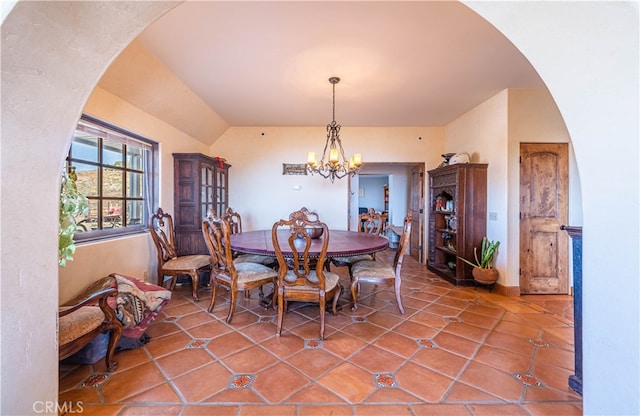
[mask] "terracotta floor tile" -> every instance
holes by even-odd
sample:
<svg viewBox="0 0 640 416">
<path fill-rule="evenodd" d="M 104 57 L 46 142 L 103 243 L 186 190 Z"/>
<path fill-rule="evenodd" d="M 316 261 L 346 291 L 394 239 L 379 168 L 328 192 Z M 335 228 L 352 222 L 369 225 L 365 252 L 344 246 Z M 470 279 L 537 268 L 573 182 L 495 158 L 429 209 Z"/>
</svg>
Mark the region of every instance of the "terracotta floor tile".
<svg viewBox="0 0 640 416">
<path fill-rule="evenodd" d="M 523 404 L 522 407 L 528 411 L 531 416 L 563 415 L 564 416 L 580 416 L 583 414 L 580 406 L 568 404 L 546 404 Z"/>
<path fill-rule="evenodd" d="M 493 402 L 500 403 L 505 403 L 504 400 L 491 394 L 469 385 L 460 382 L 456 382 L 447 393 L 445 401 L 448 403 L 474 403 L 472 402 L 489 403 Z"/>
<path fill-rule="evenodd" d="M 345 404 L 345 400 L 339 397 L 322 386 L 316 384 L 312 384 L 304 388 L 285 401 L 288 403 L 311 403 L 336 404 Z"/>
<path fill-rule="evenodd" d="M 189 302 L 182 303 L 177 305 L 171 302 L 165 307 L 164 312 L 167 317 L 173 317 L 171 316 L 181 317 L 192 313 L 201 312 L 202 308 L 197 305 L 193 303 Z M 198 296 L 203 296 L 200 292 Z"/>
<path fill-rule="evenodd" d="M 268 403 L 281 403 L 286 400 L 297 392 L 310 384 L 310 380 L 288 364 L 284 363 L 277 363 L 272 367 L 257 374 L 253 382 L 253 389 Z"/>
<path fill-rule="evenodd" d="M 348 405 L 311 405 L 313 406 L 306 405 L 302 405 L 298 407 L 299 411 L 299 414 L 307 416 L 324 416 L 328 415 L 335 416 L 352 416 L 353 414 L 352 407 Z"/>
<path fill-rule="evenodd" d="M 288 364 L 302 372 L 312 379 L 316 379 L 331 369 L 336 367 L 342 360 L 334 355 L 321 349 L 304 349 L 285 360 Z"/>
<path fill-rule="evenodd" d="M 202 401 L 206 398 L 210 397 L 226 388 L 231 378 L 231 374 L 228 370 L 218 363 L 212 363 L 183 375 L 172 381 L 181 396 L 184 397 L 186 403 L 197 403 Z"/>
<path fill-rule="evenodd" d="M 417 352 L 411 360 L 414 363 L 416 363 L 455 379 L 462 371 L 469 361 L 466 358 L 439 348 L 426 348 Z"/>
<path fill-rule="evenodd" d="M 100 404 L 104 402 L 101 399 L 99 390 L 92 388 L 76 388 L 59 394 L 59 403 L 78 403 L 82 402 L 84 407 L 84 404 Z"/>
<path fill-rule="evenodd" d="M 575 364 L 574 357 L 574 353 L 569 351 L 564 350 L 552 347 L 546 347 L 544 348 L 538 348 L 535 358 L 536 361 L 544 363 L 548 365 L 560 367 L 568 370 L 573 371 Z"/>
<path fill-rule="evenodd" d="M 296 406 L 290 405 L 266 405 L 251 404 L 247 405 L 244 405 L 239 408 L 239 413 L 232 413 L 232 415 L 245 416 L 254 416 L 258 415 L 263 416 L 296 416 Z"/>
<path fill-rule="evenodd" d="M 441 329 L 445 327 L 448 323 L 443 316 L 431 313 L 425 310 L 417 313 L 412 317 L 412 321 L 437 329 Z"/>
<path fill-rule="evenodd" d="M 356 337 L 366 342 L 370 342 L 386 332 L 384 329 L 376 325 L 371 324 L 367 322 L 360 323 L 355 323 L 342 330 L 348 333 L 352 336 Z"/>
<path fill-rule="evenodd" d="M 149 327 L 146 332 L 151 338 L 152 340 L 155 339 L 173 334 L 181 332 L 181 329 L 177 326 L 175 322 L 169 321 L 158 321 L 160 322 L 155 322 L 151 325 Z"/>
<path fill-rule="evenodd" d="M 233 404 L 231 403 L 240 404 L 250 403 L 259 404 L 264 403 L 263 399 L 259 396 L 258 396 L 254 390 L 246 388 L 228 388 L 203 401 L 203 403 L 222 403 Z"/>
<path fill-rule="evenodd" d="M 429 403 L 436 403 L 442 400 L 443 396 L 453 383 L 452 379 L 413 363 L 409 362 L 399 369 L 395 374 L 399 387 L 407 391 Z"/>
<path fill-rule="evenodd" d="M 405 362 L 405 358 L 403 357 L 376 346 L 370 345 L 360 351 L 351 357 L 350 357 L 349 362 L 355 364 L 372 373 L 393 373 L 399 366 Z"/>
<path fill-rule="evenodd" d="M 468 406 L 468 408 L 473 416 L 529 416 L 525 410 L 519 406 L 510 404 L 504 405 L 478 404 L 473 404 Z"/>
<path fill-rule="evenodd" d="M 512 402 L 522 400 L 524 393 L 524 385 L 519 382 L 512 374 L 508 374 L 486 365 L 480 363 L 472 362 L 464 371 L 459 380 L 464 383 L 473 386 L 490 394 L 498 397 L 506 401 Z"/>
<path fill-rule="evenodd" d="M 234 416 L 238 415 L 241 410 L 239 405 L 223 405 L 211 403 L 205 403 L 197 405 L 191 405 L 185 406 L 180 416 L 201 416 L 205 415 L 226 416 Z"/>
<path fill-rule="evenodd" d="M 345 362 L 318 380 L 318 383 L 328 388 L 336 394 L 351 403 L 361 403 L 375 388 L 371 374 L 358 368 L 351 364 Z"/>
<path fill-rule="evenodd" d="M 351 356 L 368 344 L 360 339 L 350 335 L 347 333 L 342 331 L 335 334 L 330 338 L 323 340 L 323 349 L 331 352 L 343 358 L 346 358 Z"/>
<path fill-rule="evenodd" d="M 472 357 L 479 348 L 481 344 L 446 332 L 441 332 L 432 339 L 438 346 L 438 347 L 449 351 L 468 358 Z"/>
<path fill-rule="evenodd" d="M 229 293 L 219 289 L 213 314 L 207 312 L 211 288 L 199 288 L 200 302 L 192 301 L 190 284 L 175 287 L 169 304 L 146 331 L 153 340 L 141 348 L 116 352 L 120 367 L 113 373 L 106 373 L 103 359 L 92 365 L 59 365 L 59 401 L 83 402 L 85 413 L 103 415 L 145 414 L 218 415 L 324 415 L 329 413 L 350 415 L 399 414 L 451 416 L 466 415 L 576 415 L 582 412 L 582 397 L 568 388 L 567 378 L 573 372 L 573 299 L 569 296 L 532 295 L 508 298 L 483 288 L 456 287 L 434 275 L 409 257 L 404 257 L 402 295 L 407 314 L 399 314 L 393 288 L 363 283 L 358 311 L 352 312 L 347 268 L 336 268 L 345 289 L 338 302 L 342 307 L 337 316 L 327 313 L 325 340 L 319 341 L 319 309 L 317 304 L 290 303 L 281 336 L 275 336 L 277 309 L 263 309 L 255 289 L 248 300 L 241 296 L 231 325 L 226 323 Z M 393 249 L 379 253 L 381 260 L 392 261 Z M 91 387 L 82 387 L 85 381 L 96 381 Z"/>
<path fill-rule="evenodd" d="M 219 336 L 234 331 L 227 324 L 222 321 L 217 320 L 215 321 L 207 322 L 207 323 L 189 328 L 186 332 L 194 338 L 199 339 L 209 339 L 214 338 Z"/>
<path fill-rule="evenodd" d="M 102 393 L 106 403 L 116 403 L 124 401 L 128 398 L 167 381 L 154 363 L 147 363 L 142 365 L 120 373 L 114 374 L 101 388 Z"/>
<path fill-rule="evenodd" d="M 242 329 L 243 334 L 257 343 L 276 336 L 276 330 L 277 328 L 275 318 L 273 322 L 269 321 L 265 322 L 260 322 L 253 324 L 247 326 Z"/>
<path fill-rule="evenodd" d="M 260 345 L 280 359 L 284 359 L 301 350 L 304 348 L 304 340 L 298 336 L 290 335 L 292 336 L 285 337 L 277 336 L 263 341 Z M 327 340 L 324 341 L 326 347 Z"/>
<path fill-rule="evenodd" d="M 365 403 L 405 403 L 409 404 L 414 403 L 423 403 L 423 400 L 399 388 L 377 388 L 367 399 L 366 397 Z"/>
<path fill-rule="evenodd" d="M 402 334 L 411 338 L 418 339 L 427 339 L 431 338 L 437 334 L 439 330 L 435 329 L 431 327 L 417 322 L 411 321 L 407 321 L 394 328 L 394 332 Z"/>
<path fill-rule="evenodd" d="M 533 357 L 519 354 L 485 345 L 478 352 L 474 358 L 474 361 L 488 365 L 507 373 L 527 372 L 531 364 Z"/>
<path fill-rule="evenodd" d="M 155 361 L 170 381 L 178 376 L 191 371 L 215 360 L 215 358 L 203 348 L 188 348 L 164 356 Z"/>
<path fill-rule="evenodd" d="M 495 318 L 466 310 L 465 309 L 459 316 L 462 321 L 482 328 L 492 329 L 498 324 L 499 320 Z"/>
<path fill-rule="evenodd" d="M 88 415 L 97 416 L 110 416 L 119 415 L 125 406 L 121 404 L 105 405 L 92 405 L 84 403 L 83 406 L 83 413 Z"/>
<path fill-rule="evenodd" d="M 392 332 L 387 332 L 375 341 L 372 344 L 391 352 L 396 355 L 406 358 L 411 357 L 420 348 L 415 338 L 406 337 L 406 336 Z"/>
<path fill-rule="evenodd" d="M 460 322 L 452 321 L 443 329 L 443 331 L 468 339 L 473 341 L 480 342 L 484 340 L 488 335 L 490 331 L 489 329 L 480 327 L 464 322 Z"/>
<path fill-rule="evenodd" d="M 186 348 L 192 339 L 184 332 L 177 332 L 177 333 L 169 335 L 165 337 L 154 339 L 145 346 L 146 350 L 156 359 L 173 352 Z"/>
<path fill-rule="evenodd" d="M 198 311 L 186 315 L 182 315 L 176 322 L 182 329 L 187 329 L 207 323 L 214 322 L 217 320 L 205 311 Z"/>
<path fill-rule="evenodd" d="M 171 387 L 169 384 L 162 384 L 157 386 L 133 396 L 129 397 L 126 401 L 133 402 L 160 403 L 182 403 L 182 401 Z"/>
<path fill-rule="evenodd" d="M 536 347 L 530 342 L 528 337 L 516 336 L 502 332 L 493 331 L 485 340 L 484 344 L 492 346 L 502 350 L 506 350 L 528 356 L 530 357 Z"/>
<path fill-rule="evenodd" d="M 235 373 L 255 373 L 275 363 L 277 359 L 271 354 L 263 348 L 257 345 L 253 345 L 243 350 L 225 357 L 224 362 L 225 366 Z"/>
<path fill-rule="evenodd" d="M 412 416 L 413 413 L 408 405 L 388 405 L 378 405 L 373 404 L 369 405 L 358 405 L 355 409 L 355 415 L 360 416 L 396 416 L 405 415 Z"/>
<path fill-rule="evenodd" d="M 411 406 L 416 416 L 469 416 L 469 413 L 463 405 L 451 404 L 422 404 L 418 405 L 413 405 Z"/>
<path fill-rule="evenodd" d="M 229 355 L 253 345 L 255 343 L 238 332 L 234 331 L 211 340 L 207 345 L 207 347 L 216 357 L 221 358 Z"/>
<path fill-rule="evenodd" d="M 368 322 L 380 326 L 384 328 L 392 328 L 399 324 L 405 320 L 398 314 L 393 314 L 377 311 L 367 317 Z"/>
</svg>

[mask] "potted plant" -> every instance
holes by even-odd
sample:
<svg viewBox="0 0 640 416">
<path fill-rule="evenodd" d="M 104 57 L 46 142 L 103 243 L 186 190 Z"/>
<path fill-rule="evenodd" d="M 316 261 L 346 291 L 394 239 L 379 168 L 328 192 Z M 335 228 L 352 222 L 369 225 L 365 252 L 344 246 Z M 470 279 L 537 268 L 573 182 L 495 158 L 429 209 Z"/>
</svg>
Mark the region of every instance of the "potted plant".
<svg viewBox="0 0 640 416">
<path fill-rule="evenodd" d="M 474 253 L 475 263 L 467 259 L 458 256 L 458 258 L 473 267 L 472 274 L 476 282 L 484 284 L 494 284 L 498 279 L 498 270 L 493 267 L 494 262 L 500 242 L 498 241 L 491 241 L 485 236 L 482 240 L 480 254 L 478 256 L 477 247 L 474 247 Z"/>
<path fill-rule="evenodd" d="M 63 169 L 61 181 L 59 212 L 59 251 L 58 258 L 60 266 L 65 267 L 67 262 L 72 260 L 76 248 L 74 238 L 74 234 L 78 228 L 76 218 L 78 216 L 87 214 L 89 210 L 89 201 L 87 197 L 78 191 L 76 184 L 77 177 L 75 171 L 75 167 L 71 167 L 69 172 Z"/>
</svg>

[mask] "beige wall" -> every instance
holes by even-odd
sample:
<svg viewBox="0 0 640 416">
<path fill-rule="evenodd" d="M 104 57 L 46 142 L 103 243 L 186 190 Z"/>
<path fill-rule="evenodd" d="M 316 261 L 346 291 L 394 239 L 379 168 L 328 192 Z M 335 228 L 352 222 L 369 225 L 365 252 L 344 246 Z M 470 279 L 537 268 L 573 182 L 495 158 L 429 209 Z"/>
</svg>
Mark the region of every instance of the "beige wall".
<svg viewBox="0 0 640 416">
<path fill-rule="evenodd" d="M 487 235 L 489 239 L 501 241 L 501 245 L 495 264 L 500 273 L 499 283 L 504 286 L 517 286 L 518 284 L 507 271 L 506 265 L 511 253 L 507 250 L 509 237 L 506 224 L 508 215 L 507 202 L 509 196 L 507 192 L 507 184 L 510 179 L 507 175 L 507 161 L 506 154 L 508 138 L 508 91 L 505 90 L 465 113 L 446 126 L 445 141 L 445 152 L 467 152 L 471 157 L 471 161 L 475 163 L 488 163 L 487 180 L 487 213 L 493 212 L 497 214 L 497 220 L 487 221 Z"/>
<path fill-rule="evenodd" d="M 270 228 L 276 220 L 303 206 L 318 211 L 330 228 L 347 229 L 348 213 L 348 181 L 344 179 L 331 182 L 316 175 L 282 175 L 282 163 L 304 163 L 310 150 L 320 153 L 326 140 L 326 127 L 232 127 L 212 145 L 210 154 L 227 159 L 232 166 L 230 170 L 230 205 L 243 214 L 243 228 L 248 230 Z M 369 162 L 414 162 L 433 164 L 433 159 L 440 160 L 439 153 L 442 148 L 442 128 L 395 128 L 342 127 L 341 136 L 346 155 L 361 152 L 365 164 Z"/>
<path fill-rule="evenodd" d="M 148 233 L 138 235 L 112 239 L 101 242 L 78 245 L 74 260 L 68 263 L 66 267 L 59 269 L 59 296 L 62 303 L 79 293 L 90 283 L 113 272 L 134 276 L 156 282 L 156 267 L 155 248 Z M 158 142 L 160 147 L 159 175 L 160 183 L 160 206 L 167 212 L 173 213 L 173 152 L 207 152 L 207 146 L 169 124 L 126 102 L 98 86 L 91 95 L 83 111 L 90 115 Z"/>
<path fill-rule="evenodd" d="M 462 115 L 446 127 L 445 147 L 447 152 L 466 152 L 470 154 L 472 162 L 488 163 L 487 220 L 487 234 L 490 239 L 502 241 L 496 261 L 496 266 L 500 272 L 499 284 L 517 289 L 519 281 L 519 143 L 524 142 L 552 142 L 569 143 L 570 139 L 563 121 L 554 100 L 546 89 L 512 89 L 503 91 Z M 575 157 L 570 146 L 570 188 L 569 205 L 571 225 L 578 225 L 582 223 L 582 212 L 579 175 L 575 162 Z M 496 220 L 489 219 L 489 213 L 496 213 Z"/>
</svg>

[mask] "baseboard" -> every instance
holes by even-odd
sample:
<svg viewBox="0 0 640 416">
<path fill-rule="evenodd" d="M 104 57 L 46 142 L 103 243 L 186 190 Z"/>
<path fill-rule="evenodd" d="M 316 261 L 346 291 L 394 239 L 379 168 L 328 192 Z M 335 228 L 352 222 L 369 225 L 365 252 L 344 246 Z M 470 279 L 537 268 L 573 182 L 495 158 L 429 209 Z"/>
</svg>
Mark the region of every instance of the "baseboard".
<svg viewBox="0 0 640 416">
<path fill-rule="evenodd" d="M 494 292 L 504 296 L 511 297 L 518 297 L 521 295 L 519 286 L 504 286 L 498 283 L 496 283 L 494 287 Z"/>
</svg>

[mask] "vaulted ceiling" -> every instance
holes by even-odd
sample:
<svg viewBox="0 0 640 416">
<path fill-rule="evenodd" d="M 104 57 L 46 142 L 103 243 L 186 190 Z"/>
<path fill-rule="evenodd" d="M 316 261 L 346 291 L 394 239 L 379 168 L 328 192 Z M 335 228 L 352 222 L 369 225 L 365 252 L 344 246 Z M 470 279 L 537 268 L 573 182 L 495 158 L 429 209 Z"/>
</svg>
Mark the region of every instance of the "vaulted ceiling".
<svg viewBox="0 0 640 416">
<path fill-rule="evenodd" d="M 349 2 L 194 1 L 181 4 L 151 25 L 113 65 L 101 81 L 101 86 L 155 115 L 167 120 L 200 140 L 211 143 L 229 126 L 320 126 L 332 121 L 332 87 L 327 78 L 337 76 L 342 79 L 336 86 L 336 120 L 344 126 L 442 126 L 503 89 L 544 87 L 543 82 L 524 56 L 494 27 L 463 4 L 455 1 Z M 193 127 L 194 117 L 202 121 Z M 163 76 L 158 76 L 158 68 L 162 68 Z"/>
</svg>

